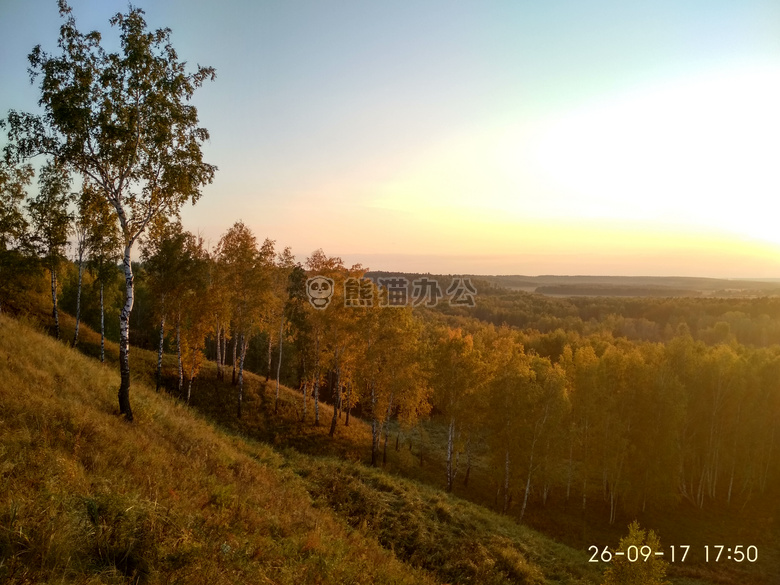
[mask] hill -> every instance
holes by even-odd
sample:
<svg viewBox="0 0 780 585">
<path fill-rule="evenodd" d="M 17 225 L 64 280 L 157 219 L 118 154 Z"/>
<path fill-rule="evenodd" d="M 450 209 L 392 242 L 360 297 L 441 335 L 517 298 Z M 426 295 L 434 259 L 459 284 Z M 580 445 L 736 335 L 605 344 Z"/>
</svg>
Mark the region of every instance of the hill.
<svg viewBox="0 0 780 585">
<path fill-rule="evenodd" d="M 619 276 L 557 275 L 524 276 L 520 275 L 495 275 L 474 277 L 505 288 L 554 296 L 570 296 L 699 297 L 742 297 L 777 296 L 780 292 L 780 286 L 776 279 L 730 279 L 695 277 Z"/>
<path fill-rule="evenodd" d="M 34 326 L 0 314 L 0 540 L 0 581 L 11 583 L 419 583 L 454 582 L 501 583 L 596 583 L 601 579 L 598 568 L 587 562 L 587 555 L 554 542 L 510 520 L 416 482 L 394 477 L 355 463 L 285 451 L 221 430 L 173 398 L 155 392 L 138 379 L 133 386 L 136 423 L 122 423 L 115 408 L 118 373 L 37 331 Z"/>
</svg>

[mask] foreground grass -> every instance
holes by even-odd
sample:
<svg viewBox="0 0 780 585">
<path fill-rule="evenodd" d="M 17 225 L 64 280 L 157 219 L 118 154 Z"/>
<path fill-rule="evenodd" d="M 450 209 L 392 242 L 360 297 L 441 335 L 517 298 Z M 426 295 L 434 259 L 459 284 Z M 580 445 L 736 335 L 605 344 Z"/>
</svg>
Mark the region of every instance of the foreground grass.
<svg viewBox="0 0 780 585">
<path fill-rule="evenodd" d="M 11 583 L 497 583 L 596 583 L 600 576 L 581 553 L 556 544 L 508 520 L 430 488 L 351 462 L 284 451 L 219 430 L 173 398 L 158 394 L 136 380 L 132 397 L 137 422 L 127 425 L 116 411 L 117 373 L 23 323 L 0 314 L 0 581 Z"/>
<path fill-rule="evenodd" d="M 377 551 L 380 544 L 397 564 L 375 579 L 357 572 L 325 572 L 298 579 L 302 582 L 422 582 L 432 579 L 452 583 L 600 583 L 599 566 L 587 563 L 586 546 L 574 545 L 579 551 L 559 544 L 507 518 L 447 495 L 435 488 L 442 483 L 440 426 L 435 421 L 409 431 L 393 427 L 385 471 L 373 470 L 355 462 L 369 460 L 370 431 L 362 420 L 353 417 L 350 427 L 338 426 L 335 439 L 327 436 L 332 407 L 321 404 L 321 427 L 313 426 L 313 404 L 309 403 L 307 421 L 301 421 L 301 393 L 282 387 L 279 413 L 273 413 L 274 385 L 248 372 L 246 376 L 244 418 L 235 419 L 235 388 L 230 383 L 217 381 L 214 364 L 207 363 L 194 384 L 191 406 L 231 434 L 217 433 L 240 455 L 262 464 L 285 479 L 281 489 L 292 485 L 313 513 L 322 514 L 345 533 L 349 548 L 344 559 L 325 550 L 315 553 L 325 555 L 324 565 L 333 562 L 349 565 L 360 550 L 351 548 L 354 539 Z M 149 426 L 148 403 L 158 401 L 182 413 L 189 411 L 174 400 L 148 390 L 156 363 L 156 353 L 132 348 L 133 391 L 132 400 L 139 426 Z M 754 572 L 726 571 L 722 567 L 674 566 L 672 582 L 681 585 L 764 583 L 774 582 L 770 576 Z M 177 582 L 180 576 L 158 568 L 143 573 L 122 561 L 100 570 L 113 572 L 118 580 L 124 575 L 162 575 L 158 581 Z M 469 491 L 459 488 L 468 497 L 482 502 L 487 471 L 478 458 Z M 119 380 L 112 376 L 102 396 L 102 412 L 117 414 L 115 392 Z M 221 502 L 239 498 L 256 488 L 252 482 L 207 496 Z M 88 355 L 98 355 L 99 335 L 83 328 L 78 347 Z M 168 392 L 176 393 L 176 365 L 174 356 L 165 356 L 164 376 Z M 331 538 L 325 533 L 314 534 L 304 525 L 306 560 L 313 554 L 309 547 Z M 200 548 L 194 556 L 236 551 L 234 542 L 225 539 L 217 546 Z M 275 575 L 264 574 L 265 581 L 256 579 L 251 572 L 227 573 L 250 582 L 286 582 Z M 115 372 L 118 353 L 115 344 L 107 343 L 108 370 Z M 237 532 L 230 524 L 243 513 L 240 507 L 224 519 L 229 535 Z M 294 550 L 280 552 L 289 568 L 300 561 Z M 277 499 L 280 506 L 296 506 L 298 496 Z M 266 442 L 282 452 L 238 437 L 249 437 Z M 401 450 L 395 451 L 392 438 L 401 432 Z M 209 467 L 193 469 L 194 474 L 211 474 Z M 406 481 L 397 475 L 417 477 L 422 483 Z M 573 530 L 563 522 L 554 533 Z M 167 414 L 151 416 L 157 422 L 165 422 Z M 63 316 L 63 329 L 69 329 L 70 317 Z M 203 420 L 192 420 L 184 425 L 203 425 Z M 419 449 L 423 450 L 425 465 L 420 467 Z M 177 497 L 183 497 L 177 487 L 170 488 Z M 195 569 L 196 577 L 212 583 Z M 284 519 L 286 512 L 277 511 L 271 512 Z M 546 524 L 561 519 L 552 514 Z M 201 508 L 192 507 L 196 516 Z M 193 561 L 184 558 L 183 566 Z M 6 519 L 0 515 L 0 527 Z"/>
<path fill-rule="evenodd" d="M 113 368 L 105 367 L 18 322 L 0 314 L 0 564 L 0 583 L 435 583 L 424 571 L 403 564 L 362 532 L 353 530 L 328 510 L 316 508 L 301 481 L 272 448 L 223 434 L 178 403 L 137 384 L 133 390 L 137 423 L 125 424 L 114 412 L 119 379 Z"/>
<path fill-rule="evenodd" d="M 507 517 L 499 515 L 433 488 L 390 475 L 382 471 L 351 462 L 305 456 L 293 453 L 289 455 L 292 467 L 305 479 L 310 493 L 346 519 L 352 527 L 375 535 L 381 544 L 413 566 L 429 570 L 445 581 L 455 583 L 518 583 L 537 584 L 552 583 L 581 584 L 598 582 L 601 575 L 582 552 L 557 543 Z"/>
</svg>

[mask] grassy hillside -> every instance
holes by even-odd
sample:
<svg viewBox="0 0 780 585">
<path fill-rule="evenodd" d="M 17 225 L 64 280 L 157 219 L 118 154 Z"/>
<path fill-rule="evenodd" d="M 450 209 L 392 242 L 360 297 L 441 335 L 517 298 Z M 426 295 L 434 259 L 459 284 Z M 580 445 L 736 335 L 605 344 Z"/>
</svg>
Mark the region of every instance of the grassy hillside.
<svg viewBox="0 0 780 585">
<path fill-rule="evenodd" d="M 173 398 L 157 394 L 137 379 L 132 392 L 136 423 L 126 424 L 118 417 L 115 396 L 119 382 L 116 370 L 78 353 L 28 325 L 0 314 L 0 582 L 19 583 L 425 583 L 448 582 L 501 583 L 598 583 L 598 568 L 587 563 L 586 553 L 564 547 L 508 520 L 430 488 L 346 461 L 284 451 L 220 430 Z"/>
<path fill-rule="evenodd" d="M 175 401 L 158 396 L 141 386 L 134 388 L 138 422 L 128 426 L 113 414 L 118 377 L 113 371 L 6 317 L 0 316 L 0 507 L 0 581 L 15 583 L 70 582 L 132 582 L 208 583 L 435 582 L 431 578 L 402 564 L 359 532 L 351 531 L 326 510 L 317 509 L 300 481 L 271 448 L 224 435 Z"/>
</svg>

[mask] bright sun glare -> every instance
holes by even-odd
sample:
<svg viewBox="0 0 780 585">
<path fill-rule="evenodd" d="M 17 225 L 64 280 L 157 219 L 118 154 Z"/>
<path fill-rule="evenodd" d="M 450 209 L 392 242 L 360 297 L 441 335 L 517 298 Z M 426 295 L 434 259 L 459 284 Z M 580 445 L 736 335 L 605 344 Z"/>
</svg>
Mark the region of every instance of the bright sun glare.
<svg viewBox="0 0 780 585">
<path fill-rule="evenodd" d="M 780 68 L 722 74 L 682 82 L 579 109 L 554 122 L 544 133 L 536 151 L 536 163 L 559 197 L 565 198 L 569 217 L 649 221 L 725 232 L 751 239 L 780 243 L 780 232 L 777 228 L 780 188 L 780 107 Z"/>
</svg>

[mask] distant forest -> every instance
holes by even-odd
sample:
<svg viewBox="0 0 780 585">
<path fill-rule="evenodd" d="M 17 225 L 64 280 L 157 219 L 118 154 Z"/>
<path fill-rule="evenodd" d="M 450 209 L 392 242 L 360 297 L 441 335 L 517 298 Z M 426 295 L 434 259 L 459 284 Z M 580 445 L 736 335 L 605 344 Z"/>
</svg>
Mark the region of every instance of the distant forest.
<svg viewBox="0 0 780 585">
<path fill-rule="evenodd" d="M 384 273 L 371 273 L 373 307 L 345 307 L 345 280 L 365 277 L 366 271 L 318 251 L 299 265 L 288 248 L 279 252 L 270 239 L 260 243 L 245 225 L 237 222 L 211 251 L 178 223 L 161 222 L 142 240 L 142 261 L 134 265 L 136 302 L 132 320 L 133 345 L 178 356 L 178 384 L 164 389 L 187 401 L 204 360 L 217 361 L 219 375 L 235 382 L 236 416 L 241 416 L 241 375 L 245 368 L 300 391 L 303 416 L 311 424 L 331 425 L 332 434 L 353 415 L 363 417 L 373 428 L 373 464 L 379 464 L 394 420 L 410 431 L 431 417 L 447 426 L 443 484 L 449 489 L 480 471 L 496 489 L 495 507 L 522 517 L 530 506 L 543 506 L 550 497 L 604 510 L 612 522 L 618 513 L 662 508 L 684 500 L 703 510 L 768 502 L 780 495 L 778 416 L 780 412 L 780 299 L 624 298 L 557 298 L 508 290 L 475 278 L 475 307 L 451 306 L 444 298 L 434 307 L 380 307 L 385 290 L 375 285 Z M 58 265 L 57 306 L 100 331 L 100 288 L 102 284 L 107 337 L 116 342 L 125 281 L 118 266 L 112 266 L 108 280 L 100 281 L 92 265 L 63 260 Z M 48 293 L 52 276 L 43 256 L 32 256 L 14 283 L 26 285 L 5 298 L 2 306 L 17 312 Z M 324 311 L 313 308 L 306 294 L 306 280 L 317 274 L 334 280 L 332 302 Z M 426 275 L 446 291 L 454 277 Z"/>
<path fill-rule="evenodd" d="M 236 418 L 244 417 L 243 382 L 245 369 L 276 380 L 277 402 L 281 383 L 299 391 L 303 424 L 329 425 L 331 438 L 357 414 L 372 427 L 371 463 L 379 466 L 391 428 L 414 429 L 429 419 L 446 427 L 442 482 L 449 492 L 481 473 L 494 492 L 495 507 L 523 518 L 530 506 L 544 506 L 550 498 L 586 509 L 604 510 L 609 523 L 622 511 L 629 514 L 685 501 L 703 511 L 754 504 L 772 506 L 780 494 L 780 298 L 705 298 L 553 297 L 508 290 L 489 280 L 473 278 L 474 306 L 452 305 L 443 296 L 435 306 L 388 306 L 392 287 L 365 278 L 367 269 L 316 250 L 303 262 L 268 238 L 261 241 L 243 222 L 235 222 L 212 249 L 177 220 L 183 204 L 196 202 L 217 169 L 203 160 L 201 145 L 209 138 L 189 100 L 196 89 L 216 76 L 213 69 L 200 66 L 189 74 L 170 44 L 169 29 L 147 32 L 142 10 L 132 8 L 111 20 L 123 37 L 119 54 L 102 50 L 98 33 L 80 33 L 67 3 L 61 2 L 60 54 L 51 55 L 36 47 L 30 55 L 30 73 L 41 82 L 41 116 L 11 111 L 3 122 L 9 137 L 0 166 L 0 311 L 36 313 L 43 298 L 50 305 L 50 333 L 60 338 L 60 310 L 73 314 L 77 324 L 70 345 L 79 346 L 79 323 L 84 322 L 119 344 L 119 411 L 131 423 L 131 346 L 158 352 L 157 387 L 189 402 L 206 359 L 216 363 L 216 377 L 229 381 Z M 173 387 L 165 386 L 160 367 L 165 352 L 175 354 L 178 372 Z M 312 277 L 328 283 L 328 307 L 314 307 Z M 443 291 L 450 290 L 455 278 L 426 276 Z M 357 282 L 360 302 L 350 307 L 345 296 Z M 46 159 L 35 172 L 29 161 L 37 155 Z"/>
</svg>

